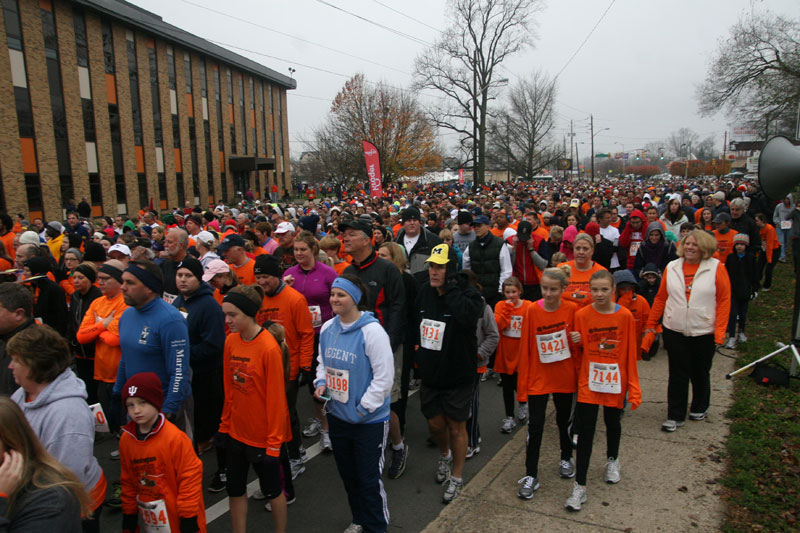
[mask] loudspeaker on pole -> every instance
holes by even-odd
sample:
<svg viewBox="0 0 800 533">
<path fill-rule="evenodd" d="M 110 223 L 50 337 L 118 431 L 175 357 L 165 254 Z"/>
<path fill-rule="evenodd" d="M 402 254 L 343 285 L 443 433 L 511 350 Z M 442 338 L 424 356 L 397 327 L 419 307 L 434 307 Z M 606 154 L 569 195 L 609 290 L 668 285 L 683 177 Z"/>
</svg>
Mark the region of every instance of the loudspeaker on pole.
<svg viewBox="0 0 800 533">
<path fill-rule="evenodd" d="M 782 200 L 800 181 L 800 147 L 794 145 L 786 136 L 774 136 L 763 145 L 759 159 L 758 176 L 759 184 L 766 195 L 773 200 Z"/>
</svg>

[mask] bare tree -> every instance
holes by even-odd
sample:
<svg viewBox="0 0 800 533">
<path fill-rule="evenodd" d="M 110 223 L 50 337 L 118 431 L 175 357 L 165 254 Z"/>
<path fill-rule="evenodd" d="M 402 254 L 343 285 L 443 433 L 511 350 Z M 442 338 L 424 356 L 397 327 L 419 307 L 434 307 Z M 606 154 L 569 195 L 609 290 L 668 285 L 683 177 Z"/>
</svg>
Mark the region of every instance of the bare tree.
<svg viewBox="0 0 800 533">
<path fill-rule="evenodd" d="M 666 146 L 669 151 L 679 157 L 682 157 L 686 156 L 689 144 L 696 145 L 699 139 L 699 135 L 689 128 L 680 128 L 678 131 L 672 132 L 666 140 Z"/>
<path fill-rule="evenodd" d="M 415 59 L 415 87 L 419 89 L 434 89 L 444 95 L 444 102 L 431 110 L 430 114 L 437 126 L 460 133 L 460 145 L 473 147 L 474 180 L 476 184 L 484 184 L 487 118 L 490 100 L 495 99 L 497 87 L 502 84 L 497 69 L 507 57 L 533 44 L 534 13 L 542 8 L 542 0 L 449 0 L 446 8 L 451 17 L 451 24 L 432 47 L 425 51 Z"/>
<path fill-rule="evenodd" d="M 731 28 L 729 37 L 721 42 L 707 73 L 705 82 L 697 89 L 700 113 L 707 116 L 724 109 L 730 116 L 736 116 L 737 121 L 764 132 L 765 137 L 772 133 L 791 133 L 796 125 L 798 105 L 800 101 L 800 21 L 768 13 L 756 13 L 743 17 Z"/>
<path fill-rule="evenodd" d="M 558 157 L 563 157 L 562 149 L 552 146 L 551 132 L 554 126 L 553 107 L 557 92 L 555 81 L 542 71 L 536 71 L 530 77 L 520 80 L 509 92 L 507 107 L 495 118 L 490 118 L 488 126 L 488 145 L 487 156 L 490 162 L 502 168 L 507 168 L 514 174 L 528 179 L 537 174 L 543 169 L 552 165 Z"/>
<path fill-rule="evenodd" d="M 697 158 L 705 161 L 709 161 L 717 156 L 719 152 L 715 146 L 716 142 L 714 135 L 710 135 L 697 143 L 697 145 L 692 147 L 692 152 Z"/>
<path fill-rule="evenodd" d="M 441 158 L 433 127 L 428 121 L 412 93 L 380 83 L 375 84 L 367 81 L 361 73 L 347 81 L 335 98 L 326 122 L 315 130 L 313 148 L 316 154 L 312 160 L 316 174 L 341 185 L 348 185 L 354 180 L 367 179 L 361 141 L 366 140 L 374 144 L 379 151 L 382 175 L 385 184 L 401 176 L 418 176 L 430 169 L 441 167 Z"/>
</svg>

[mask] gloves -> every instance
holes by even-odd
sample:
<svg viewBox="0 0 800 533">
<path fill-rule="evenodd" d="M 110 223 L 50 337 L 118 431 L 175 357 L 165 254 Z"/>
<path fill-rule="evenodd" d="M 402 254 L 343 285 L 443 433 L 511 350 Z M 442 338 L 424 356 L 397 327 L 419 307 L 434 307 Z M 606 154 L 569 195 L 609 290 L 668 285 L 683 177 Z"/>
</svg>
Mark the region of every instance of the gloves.
<svg viewBox="0 0 800 533">
<path fill-rule="evenodd" d="M 201 530 L 198 525 L 197 516 L 191 517 L 180 517 L 180 533 L 195 533 Z"/>
<path fill-rule="evenodd" d="M 313 383 L 314 379 L 314 376 L 310 368 L 301 368 L 298 378 L 298 386 L 307 385 L 305 384 Z"/>
</svg>

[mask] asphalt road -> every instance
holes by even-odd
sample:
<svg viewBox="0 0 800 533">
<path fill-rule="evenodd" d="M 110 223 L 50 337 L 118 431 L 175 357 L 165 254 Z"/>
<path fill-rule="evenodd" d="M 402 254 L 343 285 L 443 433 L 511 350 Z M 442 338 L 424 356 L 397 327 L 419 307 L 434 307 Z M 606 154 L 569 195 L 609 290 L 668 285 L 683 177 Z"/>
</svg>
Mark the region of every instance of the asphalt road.
<svg viewBox="0 0 800 533">
<path fill-rule="evenodd" d="M 391 480 L 383 474 L 391 518 L 388 531 L 419 531 L 438 516 L 444 505 L 441 500 L 443 487 L 435 483 L 434 477 L 438 456 L 438 450 L 425 444 L 428 434 L 426 422 L 419 409 L 419 396 L 414 394 L 409 398 L 405 439 L 411 450 L 406 471 L 399 479 Z M 296 502 L 289 507 L 289 531 L 330 532 L 343 531 L 350 523 L 352 518 L 343 486 L 338 474 L 332 454 L 319 453 L 318 437 L 303 439 L 310 458 L 306 465 L 306 472 L 295 480 Z M 499 432 L 503 414 L 502 393 L 495 379 L 481 384 L 479 416 L 482 434 L 481 452 L 466 462 L 464 477 L 467 483 L 509 440 L 510 436 Z M 204 494 L 209 533 L 228 532 L 231 527 L 225 492 L 214 494 L 204 490 Z M 105 435 L 96 443 L 96 455 L 109 482 L 109 496 L 112 482 L 119 479 L 119 461 L 110 460 L 109 453 L 116 448 L 115 440 Z M 272 518 L 264 508 L 264 501 L 257 501 L 250 498 L 248 510 L 248 532 L 272 531 Z M 101 531 L 115 531 L 121 524 L 121 511 L 105 507 L 101 516 Z M 298 407 L 302 426 L 313 414 L 312 398 L 301 391 Z M 207 452 L 201 458 L 204 465 L 204 489 L 216 471 L 216 458 L 214 452 Z M 258 487 L 256 482 L 248 484 L 248 495 Z M 390 447 L 387 443 L 386 470 L 390 459 Z M 520 470 L 523 470 L 524 457 L 520 457 Z M 256 479 L 251 470 L 250 483 Z M 520 423 L 515 432 L 526 426 Z"/>
</svg>

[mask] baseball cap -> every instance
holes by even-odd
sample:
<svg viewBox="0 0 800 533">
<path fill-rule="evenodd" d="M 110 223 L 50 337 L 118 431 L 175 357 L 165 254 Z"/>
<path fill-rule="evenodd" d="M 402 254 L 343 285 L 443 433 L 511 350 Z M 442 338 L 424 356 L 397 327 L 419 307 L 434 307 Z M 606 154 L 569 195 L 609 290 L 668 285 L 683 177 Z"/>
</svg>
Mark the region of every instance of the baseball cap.
<svg viewBox="0 0 800 533">
<path fill-rule="evenodd" d="M 371 238 L 373 230 L 372 229 L 372 224 L 366 221 L 359 219 L 348 219 L 339 223 L 339 228 L 342 232 L 349 228 L 361 231 Z"/>
<path fill-rule="evenodd" d="M 731 216 L 727 213 L 722 212 L 715 215 L 713 221 L 715 223 L 725 222 L 729 223 L 732 221 Z"/>
<path fill-rule="evenodd" d="M 446 244 L 441 244 L 436 246 L 432 249 L 430 257 L 424 262 L 429 262 L 441 265 L 446 265 L 449 261 L 449 246 Z"/>
<path fill-rule="evenodd" d="M 213 244 L 215 239 L 212 233 L 208 231 L 201 231 L 195 236 L 195 240 L 207 245 Z"/>
<path fill-rule="evenodd" d="M 217 275 L 230 272 L 230 266 L 221 259 L 215 259 L 209 262 L 202 277 L 202 281 L 208 282 Z"/>
<path fill-rule="evenodd" d="M 281 222 L 278 226 L 273 232 L 275 234 L 281 234 L 290 232 L 294 232 L 295 230 L 294 226 L 289 222 Z"/>
<path fill-rule="evenodd" d="M 613 273 L 615 284 L 618 285 L 625 283 L 629 284 L 638 285 L 631 271 L 626 269 L 622 269 L 617 271 Z"/>
<path fill-rule="evenodd" d="M 236 234 L 230 234 L 224 238 L 220 244 L 217 249 L 220 252 L 224 252 L 233 247 L 239 246 L 243 248 L 245 244 L 243 239 L 240 235 Z"/>
<path fill-rule="evenodd" d="M 575 198 L 573 198 L 570 202 L 569 208 L 570 207 L 580 207 L 580 203 L 579 199 Z"/>
<path fill-rule="evenodd" d="M 490 221 L 488 217 L 484 215 L 479 215 L 475 217 L 472 223 L 473 226 L 476 225 L 484 224 L 489 225 Z"/>
<path fill-rule="evenodd" d="M 531 223 L 527 221 L 521 221 L 518 225 L 517 233 L 517 237 L 519 241 L 523 242 L 527 242 L 530 238 L 533 229 Z"/>
<path fill-rule="evenodd" d="M 131 256 L 131 250 L 127 245 L 118 243 L 112 245 L 108 250 L 107 255 L 108 253 L 109 257 L 112 252 L 119 252 L 129 257 Z"/>
</svg>

